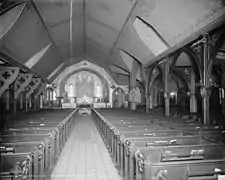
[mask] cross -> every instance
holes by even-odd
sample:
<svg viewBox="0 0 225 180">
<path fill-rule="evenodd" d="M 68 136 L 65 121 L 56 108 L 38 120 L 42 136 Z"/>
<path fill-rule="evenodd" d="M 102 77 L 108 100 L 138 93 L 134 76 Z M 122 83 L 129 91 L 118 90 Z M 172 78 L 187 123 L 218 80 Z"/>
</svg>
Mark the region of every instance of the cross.
<svg viewBox="0 0 225 180">
<path fill-rule="evenodd" d="M 25 80 L 22 76 L 19 80 L 20 83 L 22 84 Z"/>
<path fill-rule="evenodd" d="M 9 79 L 7 78 L 11 76 L 9 72 L 7 71 L 6 71 L 2 74 L 2 78 L 3 76 L 5 79 Z"/>
</svg>

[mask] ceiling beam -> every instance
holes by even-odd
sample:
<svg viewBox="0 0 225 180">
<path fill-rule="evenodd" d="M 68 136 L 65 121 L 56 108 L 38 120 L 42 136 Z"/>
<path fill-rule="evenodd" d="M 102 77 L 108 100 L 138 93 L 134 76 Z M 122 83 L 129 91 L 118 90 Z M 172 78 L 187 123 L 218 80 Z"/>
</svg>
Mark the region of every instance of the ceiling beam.
<svg viewBox="0 0 225 180">
<path fill-rule="evenodd" d="M 129 74 L 131 73 L 127 70 L 115 64 L 111 64 L 109 65 L 114 66 L 120 69 L 121 69 Z"/>
<path fill-rule="evenodd" d="M 86 0 L 83 0 L 83 55 L 85 59 L 86 60 L 87 60 L 86 57 L 87 59 L 86 50 L 87 52 L 86 47 L 86 22 L 87 24 L 86 15 L 86 4 L 87 6 Z"/>
<path fill-rule="evenodd" d="M 57 54 L 58 54 L 58 56 L 63 63 L 63 60 L 60 54 L 59 53 L 58 48 L 55 43 L 49 31 L 48 30 L 48 29 L 39 11 L 34 1 L 35 0 L 30 0 L 30 2 L 31 4 L 38 16 L 47 34 L 55 49 Z"/>
<path fill-rule="evenodd" d="M 115 74 L 117 74 L 123 76 L 129 76 L 129 74 L 125 74 L 117 72 L 112 72 Z"/>
<path fill-rule="evenodd" d="M 69 26 L 70 30 L 69 29 L 70 32 L 70 60 L 72 63 L 73 59 L 73 0 L 70 0 L 70 19 L 69 17 L 70 21 L 70 28 Z"/>
<path fill-rule="evenodd" d="M 162 59 L 172 53 L 188 44 L 192 42 L 196 39 L 202 35 L 203 35 L 207 32 L 211 31 L 216 28 L 224 24 L 225 18 L 225 10 L 222 15 L 216 20 L 209 23 L 194 33 L 190 35 L 186 38 L 172 47 L 167 50 L 154 58 L 148 58 L 151 59 L 151 60 L 145 64 L 144 63 L 144 67 L 147 67 L 151 65 L 151 64 L 156 62 Z"/>
<path fill-rule="evenodd" d="M 135 11 L 136 6 L 137 8 L 138 0 L 136 0 L 133 5 L 124 23 L 123 24 L 122 28 L 121 28 L 115 41 L 114 42 L 113 46 L 111 48 L 107 57 L 108 57 L 107 59 L 110 57 L 114 50 L 114 49 L 116 46 L 118 42 L 126 27 L 128 22 L 133 18 L 133 15 Z"/>
</svg>

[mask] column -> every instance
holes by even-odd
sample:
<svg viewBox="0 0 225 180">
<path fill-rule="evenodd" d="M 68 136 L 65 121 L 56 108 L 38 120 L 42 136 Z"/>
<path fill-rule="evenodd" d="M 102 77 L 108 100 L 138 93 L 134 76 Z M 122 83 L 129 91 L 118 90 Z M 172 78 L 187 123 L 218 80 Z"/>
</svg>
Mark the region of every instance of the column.
<svg viewBox="0 0 225 180">
<path fill-rule="evenodd" d="M 149 89 L 148 84 L 147 82 L 145 86 L 145 90 L 146 104 L 146 112 L 149 112 L 150 106 L 150 102 L 149 97 L 152 95 L 149 95 Z"/>
<path fill-rule="evenodd" d="M 25 105 L 25 111 L 28 112 L 28 107 L 29 99 L 26 98 Z"/>
<path fill-rule="evenodd" d="M 209 51 L 210 49 L 209 44 L 210 38 L 208 34 L 207 34 L 204 36 L 205 40 L 203 44 L 203 88 L 201 90 L 202 99 L 203 107 L 203 122 L 205 125 L 210 124 L 209 107 L 209 92 L 208 94 L 209 81 L 207 73 L 209 58 Z"/>
<path fill-rule="evenodd" d="M 150 94 L 149 99 L 148 103 L 149 101 L 149 109 L 151 109 L 152 111 L 153 107 L 153 96 L 154 95 Z"/>
<path fill-rule="evenodd" d="M 13 98 L 13 109 L 14 107 L 13 112 L 16 113 L 17 109 L 17 99 L 15 98 Z"/>
<path fill-rule="evenodd" d="M 39 100 L 40 104 L 40 108 L 43 108 L 43 95 L 40 95 L 39 97 L 40 99 Z M 60 98 L 60 102 L 61 104 L 61 100 Z"/>
<path fill-rule="evenodd" d="M 10 109 L 10 96 L 9 98 L 10 94 L 9 90 L 7 90 L 6 93 L 6 110 L 9 111 Z"/>
<path fill-rule="evenodd" d="M 111 109 L 113 106 L 113 89 L 110 88 L 109 91 L 109 102 Z"/>
<path fill-rule="evenodd" d="M 135 96 L 134 89 L 133 87 L 131 90 L 132 92 L 131 93 L 130 106 L 131 111 L 132 110 L 136 110 L 136 104 L 134 96 Z"/>
<path fill-rule="evenodd" d="M 165 115 L 168 116 L 170 115 L 170 110 L 169 95 L 170 94 L 169 91 L 168 86 L 169 70 L 169 63 L 167 60 L 164 65 L 164 91 L 165 107 Z"/>
<path fill-rule="evenodd" d="M 222 80 L 221 85 L 222 83 L 221 95 L 222 103 L 221 101 L 222 105 L 222 112 L 224 116 L 225 114 L 225 66 L 223 66 L 224 70 L 222 74 Z"/>
<path fill-rule="evenodd" d="M 192 67 L 191 69 L 191 75 L 190 90 L 190 112 L 192 113 L 196 113 L 197 111 L 197 107 L 196 92 L 196 84 L 195 77 L 195 73 Z"/>
<path fill-rule="evenodd" d="M 37 104 L 38 98 L 35 97 L 35 95 L 33 99 L 34 103 L 34 109 L 37 109 Z"/>
<path fill-rule="evenodd" d="M 135 90 L 134 87 L 135 89 L 136 77 L 135 79 L 133 75 L 130 75 L 130 92 L 129 96 L 130 108 L 132 110 L 136 110 L 135 94 Z"/>
<path fill-rule="evenodd" d="M 20 108 L 22 111 L 23 107 L 23 93 L 21 93 L 20 96 Z"/>
<path fill-rule="evenodd" d="M 120 89 L 118 89 L 118 107 L 122 107 L 123 101 L 122 103 L 123 99 L 122 94 L 122 90 Z"/>
</svg>

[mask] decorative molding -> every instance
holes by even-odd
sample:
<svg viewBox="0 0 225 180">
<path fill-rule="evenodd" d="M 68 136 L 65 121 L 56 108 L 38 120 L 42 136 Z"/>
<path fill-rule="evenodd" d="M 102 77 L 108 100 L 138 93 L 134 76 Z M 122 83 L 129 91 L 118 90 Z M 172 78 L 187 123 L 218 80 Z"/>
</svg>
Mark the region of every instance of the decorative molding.
<svg viewBox="0 0 225 180">
<path fill-rule="evenodd" d="M 31 95 L 31 94 L 35 92 L 36 88 L 37 89 L 41 82 L 41 79 L 39 78 L 35 78 L 33 77 L 31 81 L 27 87 L 26 88 L 26 99 L 28 99 Z"/>
<path fill-rule="evenodd" d="M 109 84 L 112 83 L 116 83 L 113 79 L 105 70 L 105 69 L 92 63 L 85 60 L 83 61 L 82 61 L 66 68 L 63 70 L 53 82 L 57 85 L 61 83 L 67 76 L 71 75 L 80 70 L 91 70 L 102 76 Z"/>
<path fill-rule="evenodd" d="M 0 67 L 0 98 L 2 95 L 9 87 L 16 79 L 19 73 L 19 70 L 21 70 L 17 67 Z"/>
<path fill-rule="evenodd" d="M 25 91 L 25 89 L 29 84 L 31 82 L 32 78 L 33 75 L 31 74 L 20 73 L 15 82 L 14 87 L 14 99 L 16 99 L 18 97 L 21 92 Z"/>
</svg>

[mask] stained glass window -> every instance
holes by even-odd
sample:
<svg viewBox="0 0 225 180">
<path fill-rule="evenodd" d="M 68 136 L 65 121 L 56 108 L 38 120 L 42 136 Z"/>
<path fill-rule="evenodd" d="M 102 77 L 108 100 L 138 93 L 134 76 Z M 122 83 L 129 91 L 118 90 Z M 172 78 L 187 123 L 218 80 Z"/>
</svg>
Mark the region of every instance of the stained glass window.
<svg viewBox="0 0 225 180">
<path fill-rule="evenodd" d="M 73 97 L 74 95 L 74 88 L 72 84 L 70 84 L 69 87 L 69 97 Z"/>
</svg>

